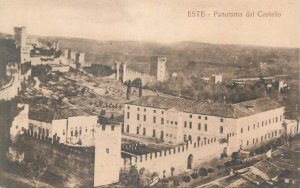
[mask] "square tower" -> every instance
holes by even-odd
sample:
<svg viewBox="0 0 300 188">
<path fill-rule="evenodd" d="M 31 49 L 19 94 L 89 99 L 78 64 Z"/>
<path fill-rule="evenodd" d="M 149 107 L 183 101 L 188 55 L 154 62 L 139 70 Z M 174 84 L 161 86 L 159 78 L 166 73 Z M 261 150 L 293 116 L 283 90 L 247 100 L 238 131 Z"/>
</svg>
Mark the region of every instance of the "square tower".
<svg viewBox="0 0 300 188">
<path fill-rule="evenodd" d="M 25 27 L 14 27 L 15 37 L 15 42 L 17 47 L 24 47 L 26 46 L 27 36 L 27 28 Z"/>
<path fill-rule="evenodd" d="M 151 76 L 155 76 L 157 81 L 163 81 L 165 80 L 166 62 L 166 57 L 162 56 L 153 56 L 151 57 L 150 58 L 150 74 Z"/>
</svg>

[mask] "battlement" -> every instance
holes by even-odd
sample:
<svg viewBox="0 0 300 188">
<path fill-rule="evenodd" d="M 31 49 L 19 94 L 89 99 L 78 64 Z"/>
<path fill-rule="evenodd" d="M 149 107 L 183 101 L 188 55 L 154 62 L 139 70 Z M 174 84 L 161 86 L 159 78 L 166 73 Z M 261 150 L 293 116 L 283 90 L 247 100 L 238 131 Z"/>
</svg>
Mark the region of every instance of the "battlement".
<svg viewBox="0 0 300 188">
<path fill-rule="evenodd" d="M 136 71 L 133 71 L 128 69 L 127 68 L 126 73 L 135 75 L 141 77 L 149 77 L 150 75 L 145 73 L 141 73 Z"/>
<path fill-rule="evenodd" d="M 133 156 L 129 158 L 123 158 L 123 167 L 125 168 L 132 165 L 137 167 L 139 169 L 143 167 L 151 171 L 157 172 L 161 175 L 164 170 L 169 170 L 171 166 L 173 166 L 178 169 L 182 169 L 184 171 L 186 168 L 186 161 L 190 155 L 194 156 L 195 163 L 201 163 L 198 161 L 202 161 L 206 158 L 213 156 L 218 156 L 225 150 L 223 149 L 227 147 L 227 143 L 221 143 L 215 138 L 211 138 L 209 139 L 203 140 L 196 142 L 191 141 L 183 145 L 178 146 L 174 148 L 169 149 L 151 153 L 141 155 Z"/>
</svg>

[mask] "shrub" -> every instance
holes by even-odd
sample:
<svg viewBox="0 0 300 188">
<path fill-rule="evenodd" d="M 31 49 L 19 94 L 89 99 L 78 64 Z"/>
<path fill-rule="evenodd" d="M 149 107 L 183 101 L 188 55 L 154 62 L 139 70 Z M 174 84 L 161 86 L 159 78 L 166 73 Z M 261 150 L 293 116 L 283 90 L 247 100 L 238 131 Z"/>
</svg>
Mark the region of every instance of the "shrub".
<svg viewBox="0 0 300 188">
<path fill-rule="evenodd" d="M 183 176 L 182 180 L 185 182 L 190 182 L 191 179 L 190 176 Z"/>
<path fill-rule="evenodd" d="M 198 178 L 198 174 L 197 173 L 193 173 L 192 172 L 191 177 L 194 179 Z"/>
<path fill-rule="evenodd" d="M 208 168 L 207 171 L 209 173 L 213 173 L 215 171 L 211 168 Z"/>
<path fill-rule="evenodd" d="M 179 181 L 176 179 L 174 179 L 173 182 L 173 184 L 175 187 L 180 185 Z"/>
</svg>

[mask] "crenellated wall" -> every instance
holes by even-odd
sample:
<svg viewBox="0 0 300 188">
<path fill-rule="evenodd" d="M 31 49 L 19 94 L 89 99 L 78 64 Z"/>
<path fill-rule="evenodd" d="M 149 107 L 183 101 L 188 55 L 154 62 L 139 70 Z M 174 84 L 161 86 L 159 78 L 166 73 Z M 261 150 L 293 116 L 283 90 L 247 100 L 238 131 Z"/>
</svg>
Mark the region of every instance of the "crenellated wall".
<svg viewBox="0 0 300 188">
<path fill-rule="evenodd" d="M 215 157 L 219 157 L 224 150 L 227 146 L 227 143 L 222 144 L 214 138 L 213 142 L 207 143 L 205 145 L 204 141 L 194 142 L 195 143 L 190 142 L 184 145 L 178 146 L 174 148 L 158 152 L 146 154 L 130 158 L 123 158 L 123 168 L 130 164 L 135 166 L 139 169 L 144 168 L 152 172 L 157 172 L 162 177 L 164 170 L 166 176 L 171 176 L 171 167 L 175 167 L 174 175 L 175 175 L 188 170 L 188 169 L 192 169 L 197 165 L 202 163 L 209 158 Z"/>
</svg>

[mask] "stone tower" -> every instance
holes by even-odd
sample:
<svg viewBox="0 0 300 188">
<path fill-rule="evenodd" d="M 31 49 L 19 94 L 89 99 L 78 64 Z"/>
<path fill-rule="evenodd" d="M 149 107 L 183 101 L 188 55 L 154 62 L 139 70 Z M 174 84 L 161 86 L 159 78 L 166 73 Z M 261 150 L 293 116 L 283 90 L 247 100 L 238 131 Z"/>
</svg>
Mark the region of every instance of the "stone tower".
<svg viewBox="0 0 300 188">
<path fill-rule="evenodd" d="M 123 64 L 122 62 L 122 81 L 123 83 L 127 81 L 127 66 L 125 61 Z"/>
<path fill-rule="evenodd" d="M 163 81 L 165 80 L 166 62 L 166 57 L 160 56 L 154 56 L 150 57 L 150 75 L 155 77 L 157 81 Z"/>
<path fill-rule="evenodd" d="M 15 42 L 16 46 L 20 51 L 20 62 L 22 63 L 26 63 L 24 62 L 30 61 L 30 46 L 27 45 L 27 31 L 26 27 L 14 27 L 15 37 Z"/>
<path fill-rule="evenodd" d="M 97 126 L 95 130 L 95 155 L 94 178 L 94 187 L 104 185 L 115 183 L 119 181 L 119 175 L 121 167 L 121 130 L 119 125 L 114 126 L 112 125 L 105 125 L 107 126 L 101 125 L 103 126 Z"/>
<path fill-rule="evenodd" d="M 27 36 L 27 28 L 25 27 L 14 27 L 15 37 L 15 41 L 17 49 L 18 48 L 24 47 L 26 46 Z"/>
<path fill-rule="evenodd" d="M 116 75 L 116 80 L 119 80 L 120 78 L 120 63 L 118 62 L 115 63 Z"/>
</svg>

